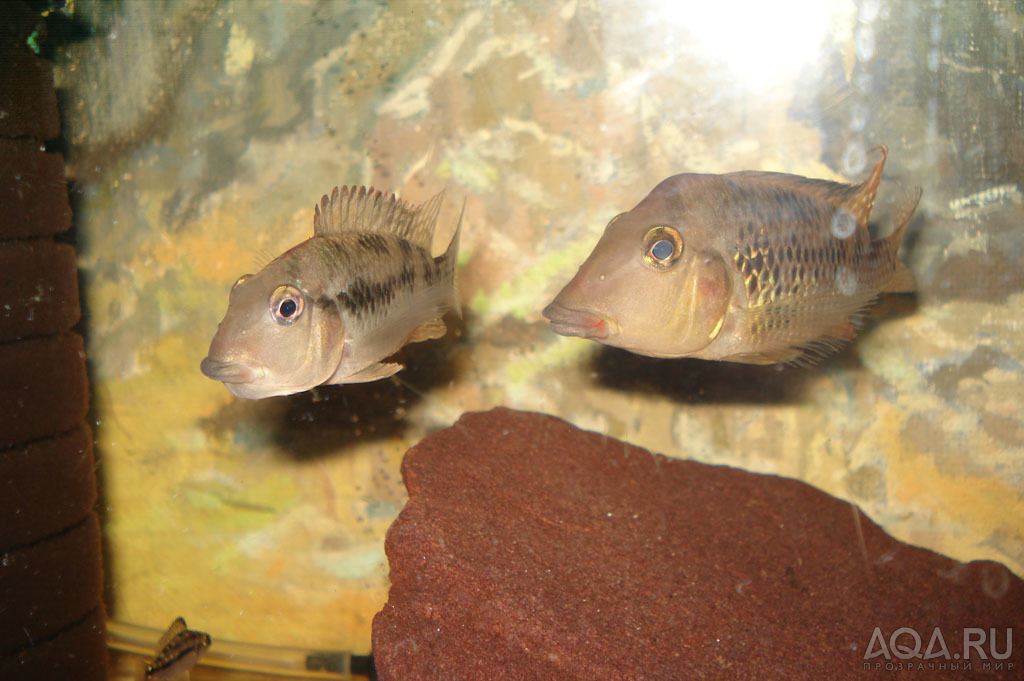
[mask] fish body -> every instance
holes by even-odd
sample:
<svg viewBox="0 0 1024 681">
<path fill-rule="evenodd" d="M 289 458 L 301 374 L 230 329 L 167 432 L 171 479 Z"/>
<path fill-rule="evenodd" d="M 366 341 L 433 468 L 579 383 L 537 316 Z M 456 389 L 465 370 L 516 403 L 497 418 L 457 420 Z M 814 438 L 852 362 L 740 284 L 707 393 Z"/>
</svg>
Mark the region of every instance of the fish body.
<svg viewBox="0 0 1024 681">
<path fill-rule="evenodd" d="M 189 672 L 195 665 L 200 657 L 211 644 L 211 637 L 203 632 L 189 630 L 183 618 L 178 617 L 173 622 L 157 644 L 156 655 L 152 661 L 145 666 L 144 681 L 171 681 Z"/>
<path fill-rule="evenodd" d="M 199 368 L 206 376 L 221 381 L 237 397 L 254 399 L 300 392 L 320 385 L 364 382 L 385 378 L 404 368 L 402 364 L 382 361 L 408 343 L 441 337 L 447 332 L 442 317 L 450 309 L 457 309 L 454 280 L 459 227 L 445 253 L 435 259 L 430 252 L 443 192 L 418 207 L 372 189 L 346 187 L 324 196 L 314 211 L 314 236 L 277 257 L 257 274 L 241 276 L 231 291 L 228 309 Z"/>
<path fill-rule="evenodd" d="M 885 146 L 866 181 L 852 185 L 779 173 L 746 171 L 720 175 L 683 173 L 664 180 L 632 210 L 614 218 L 578 272 L 543 312 L 558 334 L 582 337 L 654 357 L 688 357 L 756 364 L 782 363 L 811 364 L 854 337 L 857 317 L 882 292 L 912 291 L 913 279 L 896 254 L 921 193 L 917 187 L 905 191 L 894 214 L 895 229 L 885 238 L 872 240 L 867 229 L 887 153 Z"/>
</svg>

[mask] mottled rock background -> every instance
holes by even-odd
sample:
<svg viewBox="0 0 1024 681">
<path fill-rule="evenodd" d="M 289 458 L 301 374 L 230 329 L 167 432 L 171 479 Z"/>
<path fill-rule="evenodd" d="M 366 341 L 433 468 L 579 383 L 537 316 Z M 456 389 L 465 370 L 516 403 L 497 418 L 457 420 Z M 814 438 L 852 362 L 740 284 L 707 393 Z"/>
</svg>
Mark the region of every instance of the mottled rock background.
<svg viewBox="0 0 1024 681">
<path fill-rule="evenodd" d="M 963 560 L 989 557 L 1024 575 L 1024 261 L 1022 192 L 1024 19 L 1019 3 L 888 0 L 756 3 L 741 17 L 700 2 L 348 2 L 208 0 L 106 3 L 78 0 L 73 16 L 91 32 L 57 51 L 83 281 L 112 614 L 119 618 L 160 628 L 178 614 L 215 637 L 368 651 L 371 619 L 387 598 L 383 535 L 405 500 L 397 469 L 403 452 L 430 430 L 452 423 L 461 412 L 501 405 L 543 412 L 668 455 L 796 477 L 856 504 L 894 536 Z M 903 253 L 921 286 L 918 296 L 886 299 L 860 340 L 818 368 L 799 370 L 646 359 L 551 333 L 538 314 L 591 249 L 609 218 L 631 207 L 670 173 L 761 169 L 856 181 L 864 176 L 873 145 L 890 145 L 889 173 L 921 184 L 926 192 Z M 312 204 L 335 184 L 373 184 L 418 202 L 447 186 L 438 241 L 447 241 L 463 198 L 467 202 L 459 272 L 463 320 L 446 339 L 409 348 L 398 379 L 257 402 L 239 401 L 198 371 L 234 280 L 310 234 Z"/>
</svg>

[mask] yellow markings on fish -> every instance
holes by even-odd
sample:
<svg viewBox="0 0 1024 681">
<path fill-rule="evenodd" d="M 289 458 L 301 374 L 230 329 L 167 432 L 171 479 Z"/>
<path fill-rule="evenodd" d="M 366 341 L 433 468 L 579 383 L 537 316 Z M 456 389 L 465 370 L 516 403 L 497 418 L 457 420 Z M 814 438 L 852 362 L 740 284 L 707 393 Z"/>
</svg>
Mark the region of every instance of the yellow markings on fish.
<svg viewBox="0 0 1024 681">
<path fill-rule="evenodd" d="M 853 185 L 774 172 L 742 171 L 723 175 L 681 174 L 666 179 L 632 210 L 613 218 L 593 251 L 544 313 L 557 333 L 585 338 L 655 357 L 688 357 L 758 364 L 781 363 L 806 364 L 814 363 L 854 337 L 860 315 L 881 293 L 912 291 L 913 279 L 896 254 L 921 193 L 919 188 L 907 187 L 899 194 L 890 235 L 872 241 L 868 228 L 888 150 L 882 145 L 878 160 L 865 180 Z"/>
</svg>

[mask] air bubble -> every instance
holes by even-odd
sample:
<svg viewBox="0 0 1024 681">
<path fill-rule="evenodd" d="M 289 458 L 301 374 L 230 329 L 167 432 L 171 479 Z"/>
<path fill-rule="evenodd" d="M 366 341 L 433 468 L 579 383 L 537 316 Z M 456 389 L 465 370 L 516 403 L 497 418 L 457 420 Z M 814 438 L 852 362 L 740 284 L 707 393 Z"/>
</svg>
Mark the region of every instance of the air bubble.
<svg viewBox="0 0 1024 681">
<path fill-rule="evenodd" d="M 863 147 L 856 143 L 851 143 L 847 148 L 843 155 L 841 162 L 843 171 L 848 175 L 852 176 L 860 174 L 866 165 L 867 159 L 866 153 Z"/>
<path fill-rule="evenodd" d="M 830 229 L 833 235 L 839 239 L 844 239 L 848 238 L 854 234 L 856 230 L 857 224 L 855 217 L 846 208 L 839 208 L 833 216 L 830 223 Z"/>
<path fill-rule="evenodd" d="M 852 295 L 856 292 L 858 284 L 856 275 L 850 268 L 843 266 L 838 269 L 836 275 L 836 284 L 841 293 L 845 295 Z"/>
<path fill-rule="evenodd" d="M 877 0 L 865 0 L 861 5 L 858 19 L 865 23 L 870 23 L 877 19 L 881 8 L 881 3 Z"/>
<path fill-rule="evenodd" d="M 861 132 L 866 127 L 868 119 L 868 108 L 862 103 L 858 102 L 853 105 L 850 126 L 853 131 Z"/>
<path fill-rule="evenodd" d="M 873 79 L 871 75 L 865 71 L 854 76 L 853 83 L 858 92 L 862 94 L 868 94 L 873 86 Z"/>
<path fill-rule="evenodd" d="M 858 27 L 855 38 L 855 47 L 858 60 L 862 62 L 868 62 L 873 58 L 875 51 L 875 38 L 873 28 L 867 25 Z"/>
</svg>

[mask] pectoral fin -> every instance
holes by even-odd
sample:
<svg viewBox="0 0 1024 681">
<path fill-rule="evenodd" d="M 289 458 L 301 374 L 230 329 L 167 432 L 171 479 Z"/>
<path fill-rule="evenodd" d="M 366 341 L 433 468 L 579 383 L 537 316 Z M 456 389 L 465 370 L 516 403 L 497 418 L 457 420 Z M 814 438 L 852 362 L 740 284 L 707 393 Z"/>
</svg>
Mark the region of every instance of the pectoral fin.
<svg viewBox="0 0 1024 681">
<path fill-rule="evenodd" d="M 444 322 L 440 317 L 421 325 L 414 329 L 407 342 L 410 343 L 424 341 L 443 337 L 447 332 L 447 328 Z"/>
<path fill-rule="evenodd" d="M 374 363 L 355 373 L 341 377 L 332 377 L 326 384 L 339 384 L 360 383 L 369 382 L 389 377 L 393 375 L 404 368 L 404 365 L 397 363 Z"/>
</svg>

